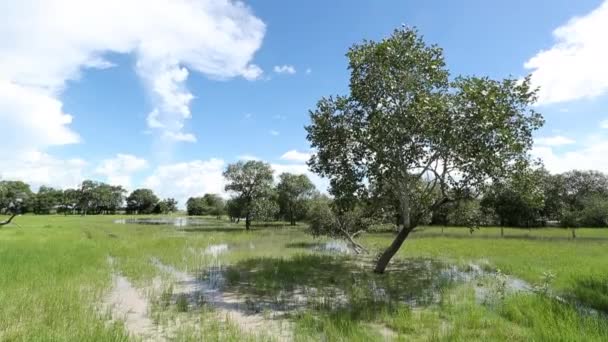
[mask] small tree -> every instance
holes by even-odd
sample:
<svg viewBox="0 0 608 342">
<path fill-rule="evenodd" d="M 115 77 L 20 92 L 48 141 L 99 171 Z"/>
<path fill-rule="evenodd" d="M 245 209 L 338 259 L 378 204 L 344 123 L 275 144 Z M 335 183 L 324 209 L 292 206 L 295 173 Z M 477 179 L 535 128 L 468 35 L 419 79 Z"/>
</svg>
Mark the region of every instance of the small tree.
<svg viewBox="0 0 608 342">
<path fill-rule="evenodd" d="M 295 226 L 297 220 L 301 220 L 306 214 L 307 208 L 307 204 L 316 192 L 315 187 L 306 175 L 297 175 L 288 173 L 284 173 L 279 176 L 280 181 L 277 186 L 279 204 L 281 216 L 285 219 L 289 221 L 292 226 Z"/>
<path fill-rule="evenodd" d="M 255 202 L 268 198 L 272 189 L 273 181 L 273 171 L 269 164 L 259 161 L 249 161 L 245 162 L 239 162 L 228 166 L 224 173 L 227 183 L 225 190 L 233 193 L 242 206 L 242 214 L 245 216 L 246 228 L 249 231 L 251 222 L 253 218 L 252 214 Z"/>
<path fill-rule="evenodd" d="M 336 198 L 358 196 L 367 192 L 370 186 L 386 188 L 397 201 L 394 205 L 400 221 L 399 232 L 392 243 L 379 257 L 374 272 L 382 273 L 411 231 L 438 207 L 461 198 L 475 197 L 482 185 L 491 180 L 497 181 L 526 166 L 529 159 L 528 152 L 532 145 L 532 132 L 543 124 L 542 117 L 529 107 L 536 100 L 536 92 L 531 88 L 529 79 L 507 79 L 499 81 L 476 77 L 457 77 L 450 81 L 440 47 L 427 45 L 414 29 L 402 28 L 380 42 L 366 41 L 351 48 L 348 53 L 350 74 L 350 95 L 321 99 L 311 113 L 311 124 L 307 127 L 308 139 L 317 151 L 309 163 L 312 170 L 330 179 L 330 191 Z"/>
</svg>

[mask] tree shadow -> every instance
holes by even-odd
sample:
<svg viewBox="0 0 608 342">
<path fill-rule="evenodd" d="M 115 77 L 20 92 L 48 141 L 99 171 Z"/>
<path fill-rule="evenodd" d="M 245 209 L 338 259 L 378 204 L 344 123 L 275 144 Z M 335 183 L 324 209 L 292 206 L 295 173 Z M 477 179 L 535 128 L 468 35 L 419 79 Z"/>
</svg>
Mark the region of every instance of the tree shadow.
<svg viewBox="0 0 608 342">
<path fill-rule="evenodd" d="M 333 315 L 347 316 L 355 320 L 372 320 L 380 313 L 389 313 L 407 305 L 411 307 L 427 306 L 439 303 L 444 290 L 457 282 L 445 271 L 446 265 L 430 259 L 406 259 L 393 263 L 387 273 L 380 275 L 371 272 L 371 263 L 342 256 L 312 255 L 298 255 L 288 259 L 267 257 L 246 259 L 224 269 L 225 282 L 223 291 L 248 300 L 261 308 L 286 312 L 296 312 L 301 309 L 308 309 Z"/>
<path fill-rule="evenodd" d="M 321 247 L 323 244 L 319 242 L 292 242 L 294 243 L 289 243 L 285 244 L 286 249 L 287 248 L 298 249 L 312 249 Z"/>
</svg>

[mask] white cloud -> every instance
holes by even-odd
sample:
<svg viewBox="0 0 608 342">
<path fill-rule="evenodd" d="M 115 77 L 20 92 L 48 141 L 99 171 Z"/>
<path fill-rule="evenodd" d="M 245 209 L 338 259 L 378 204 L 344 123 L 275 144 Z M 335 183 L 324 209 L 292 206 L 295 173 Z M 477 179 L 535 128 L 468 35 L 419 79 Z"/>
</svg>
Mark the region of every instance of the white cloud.
<svg viewBox="0 0 608 342">
<path fill-rule="evenodd" d="M 274 72 L 280 74 L 288 74 L 292 75 L 296 73 L 296 70 L 294 66 L 290 65 L 275 65 L 273 69 Z"/>
<path fill-rule="evenodd" d="M 312 73 L 312 69 L 311 68 L 307 68 L 305 72 L 307 74 L 311 74 Z"/>
<path fill-rule="evenodd" d="M 600 124 L 600 128 L 604 129 L 608 129 L 608 119 L 601 121 Z"/>
<path fill-rule="evenodd" d="M 282 155 L 280 158 L 284 160 L 295 162 L 305 163 L 306 162 L 310 159 L 311 155 L 311 153 L 304 152 L 300 152 L 296 150 L 290 150 Z"/>
<path fill-rule="evenodd" d="M 62 145 L 80 142 L 80 137 L 70 129 L 69 125 L 72 121 L 72 116 L 63 112 L 61 102 L 54 98 L 47 96 L 44 90 L 34 87 L 23 86 L 4 80 L 0 78 L 0 127 L 2 127 L 2 145 L 0 149 L 11 151 L 18 149 L 38 149 L 53 145 Z"/>
<path fill-rule="evenodd" d="M 588 169 L 597 170 L 608 173 L 608 158 L 605 157 L 608 155 L 608 140 L 602 139 L 592 139 L 582 148 L 577 150 L 560 153 L 556 152 L 549 146 L 536 146 L 531 150 L 532 155 L 543 160 L 544 164 L 549 171 L 556 173 L 566 172 L 573 169 L 588 170 Z"/>
<path fill-rule="evenodd" d="M 142 186 L 153 189 L 160 197 L 171 197 L 175 198 L 180 202 L 180 206 L 184 206 L 187 199 L 192 196 L 201 196 L 206 193 L 217 193 L 225 196 L 224 187 L 224 179 L 222 173 L 224 169 L 224 161 L 220 159 L 210 159 L 205 161 L 199 160 L 159 166 L 144 181 Z"/>
<path fill-rule="evenodd" d="M 82 70 L 86 68 L 104 69 L 114 65 L 103 57 L 105 53 L 132 53 L 137 59 L 136 70 L 150 93 L 154 107 L 147 120 L 149 127 L 174 140 L 196 141 L 192 134 L 182 132 L 185 122 L 191 115 L 189 106 L 193 96 L 186 87 L 189 70 L 199 72 L 211 78 L 222 79 L 240 76 L 250 80 L 260 78 L 263 70 L 251 63 L 254 53 L 260 48 L 266 27 L 244 3 L 225 0 L 115 0 L 93 1 L 61 0 L 22 0 L 0 2 L 0 37 L 11 37 L 0 41 L 0 119 L 5 131 L 21 132 L 25 136 L 16 138 L 27 143 L 29 137 L 36 137 L 37 147 L 78 142 L 78 137 L 69 127 L 72 117 L 62 112 L 59 98 L 68 81 L 78 79 Z"/>
<path fill-rule="evenodd" d="M 113 158 L 103 160 L 94 172 L 105 176 L 108 183 L 114 185 L 121 185 L 127 189 L 131 189 L 131 179 L 133 174 L 148 168 L 148 162 L 144 159 L 128 154 L 118 154 Z"/>
<path fill-rule="evenodd" d="M 275 130 L 271 130 L 270 129 L 269 134 L 273 136 L 277 136 L 281 133 Z"/>
<path fill-rule="evenodd" d="M 608 46 L 605 35 L 608 30 L 608 0 L 590 13 L 580 17 L 575 17 L 553 31 L 556 42 L 550 49 L 540 51 L 525 63 L 524 68 L 531 69 L 533 85 L 540 86 L 539 104 L 548 104 L 595 97 L 604 94 L 608 89 Z"/>
<path fill-rule="evenodd" d="M 560 135 L 556 135 L 556 136 L 545 137 L 541 137 L 534 139 L 535 144 L 543 146 L 561 146 L 565 145 L 574 144 L 576 141 L 570 138 L 565 137 Z"/>
<path fill-rule="evenodd" d="M 14 156 L 6 155 L 2 155 L 2 171 L 0 171 L 0 179 L 7 180 L 20 180 L 29 183 L 35 191 L 40 185 L 46 185 L 60 188 L 75 187 L 83 181 L 87 163 L 83 160 L 78 158 L 60 159 L 39 151 L 31 151 L 20 153 Z"/>
</svg>

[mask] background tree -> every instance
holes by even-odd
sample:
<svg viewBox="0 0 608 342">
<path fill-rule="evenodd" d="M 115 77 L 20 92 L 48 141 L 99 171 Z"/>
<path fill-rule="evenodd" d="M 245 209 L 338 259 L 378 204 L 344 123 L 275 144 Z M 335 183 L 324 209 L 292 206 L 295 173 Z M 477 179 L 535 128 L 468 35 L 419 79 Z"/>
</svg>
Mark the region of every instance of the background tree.
<svg viewBox="0 0 608 342">
<path fill-rule="evenodd" d="M 78 190 L 74 189 L 65 189 L 62 193 L 60 200 L 60 210 L 65 214 L 73 214 L 76 209 L 78 205 L 80 196 Z"/>
<path fill-rule="evenodd" d="M 205 208 L 206 215 L 212 215 L 220 219 L 222 214 L 224 214 L 225 210 L 225 202 L 223 198 L 217 194 L 205 194 L 203 197 Z"/>
<path fill-rule="evenodd" d="M 175 199 L 171 198 L 167 198 L 158 202 L 155 206 L 153 210 L 154 214 L 168 214 L 177 211 L 177 203 L 178 203 Z"/>
<path fill-rule="evenodd" d="M 284 219 L 289 221 L 292 226 L 296 226 L 296 221 L 304 218 L 307 210 L 307 205 L 311 198 L 315 195 L 316 191 L 315 187 L 306 175 L 298 175 L 287 173 L 282 173 L 279 177 L 279 182 L 277 186 L 278 198 L 280 209 L 280 214 Z"/>
<path fill-rule="evenodd" d="M 501 227 L 507 226 L 524 227 L 538 226 L 542 223 L 545 204 L 545 190 L 543 186 L 543 180 L 546 172 L 542 169 L 534 169 L 528 168 L 515 173 L 509 178 L 501 182 L 496 182 L 487 188 L 480 204 L 487 209 L 491 208 L 492 212 L 496 214 L 499 223 Z M 501 228 L 501 235 L 504 235 L 504 230 Z"/>
<path fill-rule="evenodd" d="M 223 174 L 226 179 L 227 183 L 225 190 L 233 193 L 235 198 L 238 198 L 239 204 L 242 205 L 242 213 L 245 217 L 246 227 L 249 231 L 252 218 L 252 210 L 255 202 L 268 198 L 272 189 L 273 181 L 273 171 L 269 164 L 259 161 L 248 161 L 246 162 L 240 162 L 229 165 Z"/>
<path fill-rule="evenodd" d="M 348 53 L 350 73 L 350 95 L 321 99 L 311 114 L 311 123 L 307 128 L 309 141 L 317 151 L 309 163 L 312 170 L 330 179 L 330 191 L 336 198 L 352 196 L 365 192 L 370 184 L 387 188 L 398 201 L 396 211 L 400 213 L 400 229 L 392 244 L 380 255 L 374 271 L 381 274 L 413 229 L 437 207 L 458 199 L 475 197 L 482 185 L 490 179 L 498 180 L 527 165 L 528 157 L 527 152 L 532 146 L 532 132 L 543 124 L 542 117 L 529 107 L 536 99 L 535 91 L 531 89 L 529 79 L 507 79 L 500 81 L 476 77 L 458 77 L 450 82 L 441 49 L 424 43 L 415 30 L 403 27 L 381 42 L 366 41 L 351 48 Z"/>
<path fill-rule="evenodd" d="M 151 189 L 135 189 L 127 198 L 127 213 L 148 214 L 152 213 L 155 207 L 159 200 L 158 198 Z"/>
<path fill-rule="evenodd" d="M 44 186 L 40 186 L 38 192 L 33 196 L 32 205 L 32 209 L 35 214 L 49 214 L 60 206 L 63 194 L 62 190 L 53 189 L 55 188 Z"/>
<path fill-rule="evenodd" d="M 0 213 L 11 215 L 8 219 L 0 223 L 0 225 L 5 225 L 11 222 L 15 216 L 28 210 L 27 205 L 33 195 L 29 185 L 21 181 L 0 181 Z"/>
<path fill-rule="evenodd" d="M 201 216 L 205 215 L 206 206 L 205 203 L 204 199 L 201 197 L 189 197 L 186 203 L 187 214 L 190 216 Z"/>
<path fill-rule="evenodd" d="M 234 222 L 239 223 L 242 216 L 245 211 L 245 208 L 244 201 L 239 198 L 233 198 L 226 201 L 225 210 L 228 215 L 231 222 Z"/>
</svg>

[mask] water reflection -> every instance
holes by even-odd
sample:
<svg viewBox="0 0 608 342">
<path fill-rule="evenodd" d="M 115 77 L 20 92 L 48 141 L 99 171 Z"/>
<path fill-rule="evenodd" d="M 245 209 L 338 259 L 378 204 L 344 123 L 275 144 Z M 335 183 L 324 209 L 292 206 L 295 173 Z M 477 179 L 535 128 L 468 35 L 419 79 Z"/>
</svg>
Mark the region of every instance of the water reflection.
<svg viewBox="0 0 608 342">
<path fill-rule="evenodd" d="M 208 225 L 207 221 L 201 218 L 183 217 L 160 217 L 156 218 L 134 218 L 118 219 L 113 222 L 119 224 L 128 224 L 151 225 L 172 225 L 177 227 L 196 226 Z"/>
</svg>

